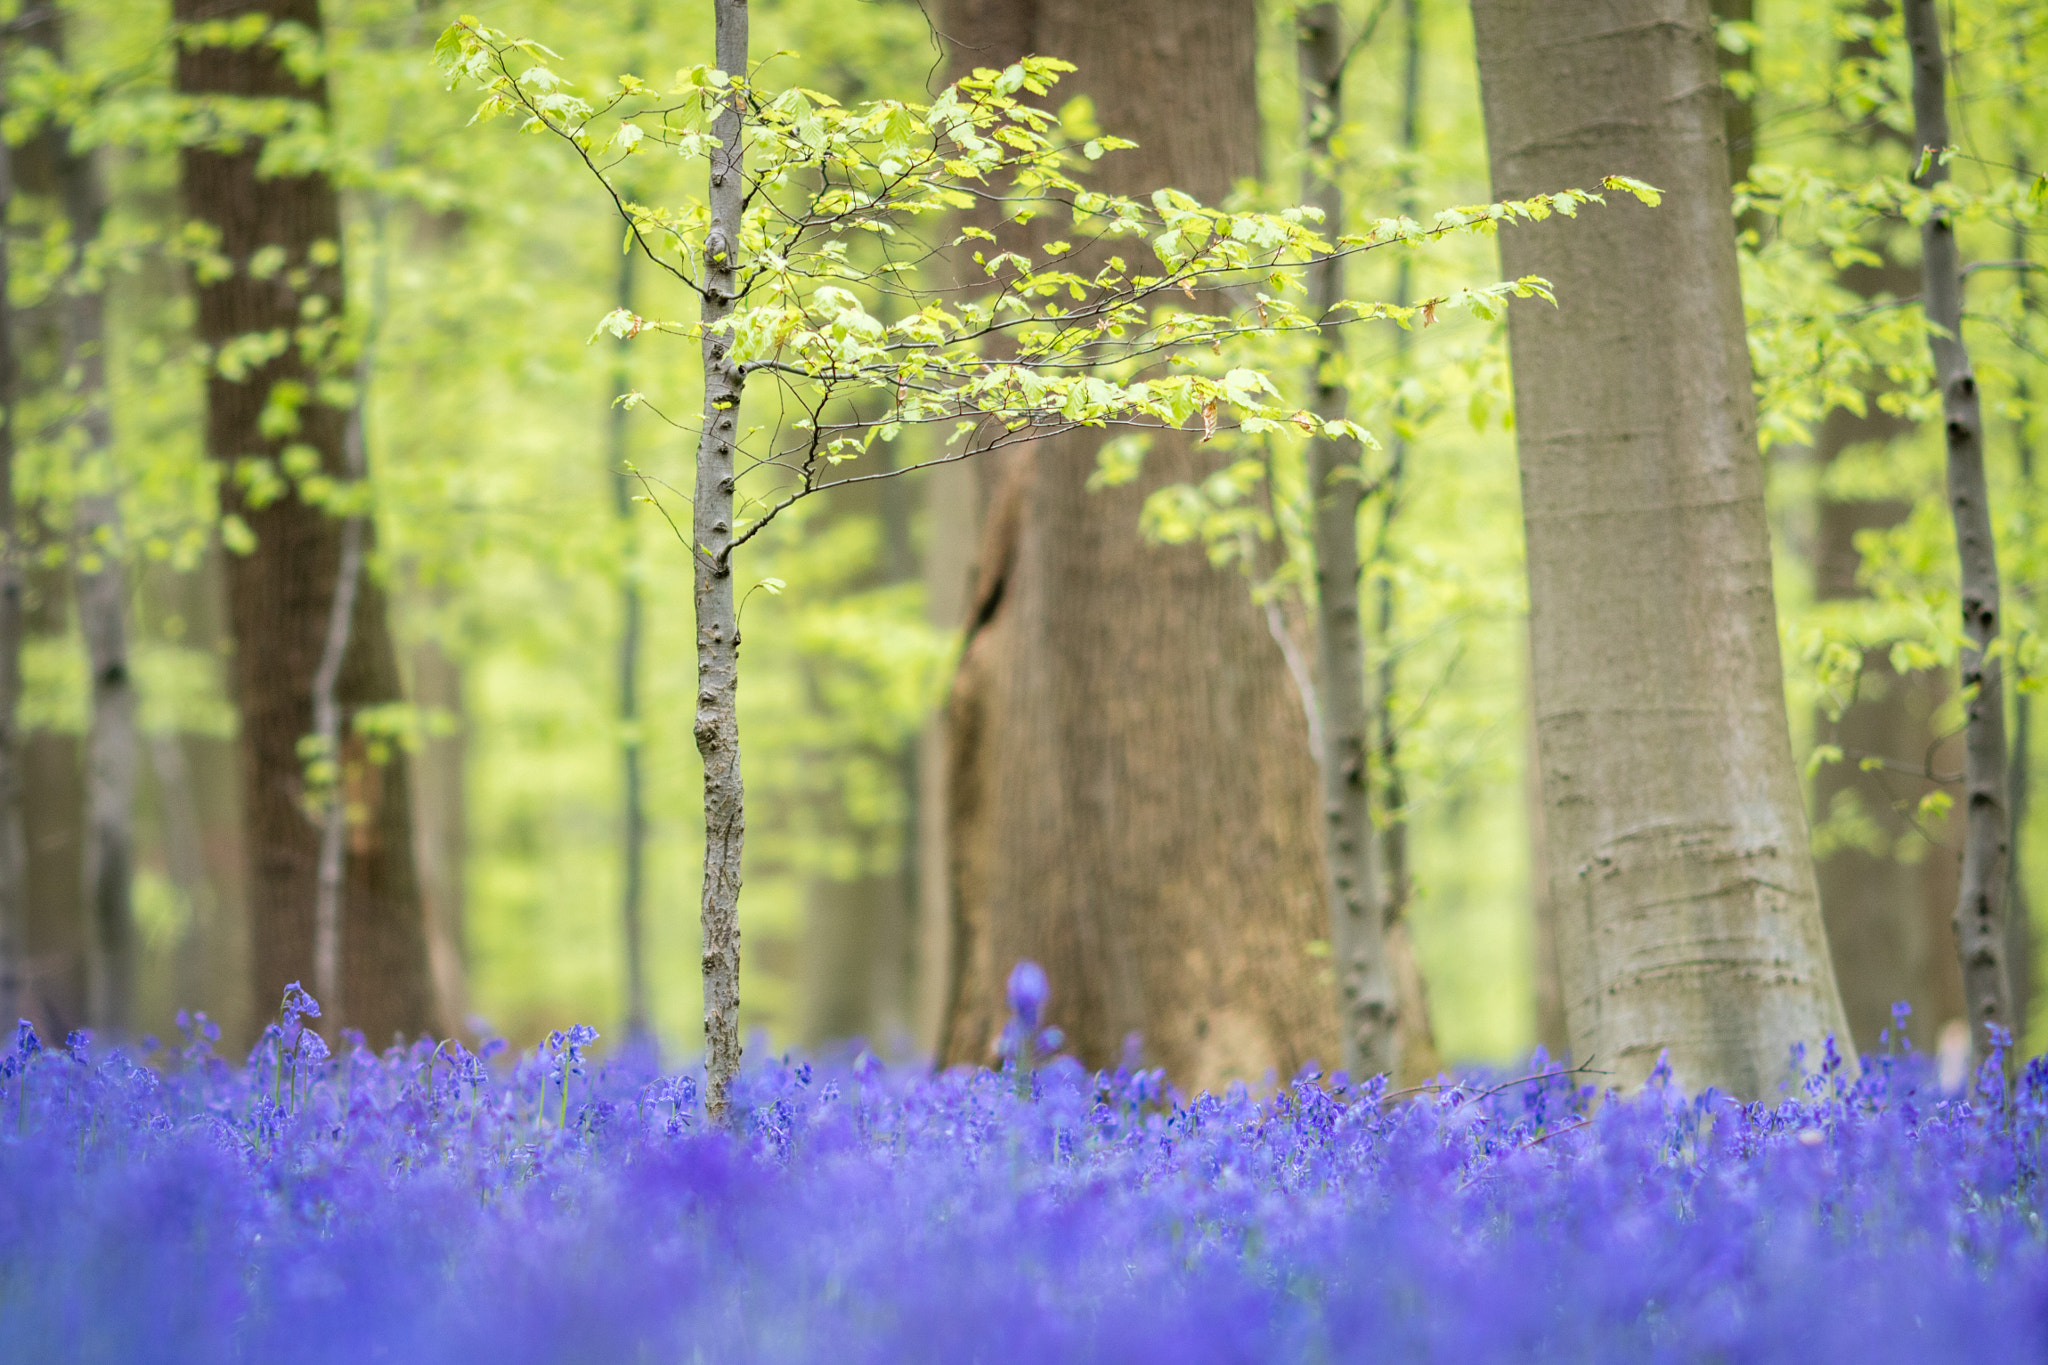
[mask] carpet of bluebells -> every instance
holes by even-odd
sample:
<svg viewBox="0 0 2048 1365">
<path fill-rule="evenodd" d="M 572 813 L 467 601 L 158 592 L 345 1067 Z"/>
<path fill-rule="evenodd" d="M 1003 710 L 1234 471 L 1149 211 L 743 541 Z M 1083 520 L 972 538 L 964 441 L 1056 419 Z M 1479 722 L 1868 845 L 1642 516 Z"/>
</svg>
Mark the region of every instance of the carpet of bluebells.
<svg viewBox="0 0 2048 1365">
<path fill-rule="evenodd" d="M 1597 1079 L 1545 1067 L 1401 1095 L 1308 1073 L 1270 1094 L 1177 1095 L 1156 1071 L 1086 1072 L 1033 1027 L 1013 1027 L 1004 1069 L 924 1074 L 875 1062 L 755 1061 L 738 1081 L 728 1124 L 707 1124 L 696 1078 L 630 1055 L 597 1059 L 592 1030 L 572 1028 L 525 1057 L 426 1043 L 373 1056 L 354 1038 L 331 1050 L 305 1023 L 318 1007 L 298 992 L 244 1064 L 221 1060 L 202 1016 L 179 1046 L 121 1052 L 79 1035 L 54 1048 L 22 1026 L 0 1071 L 0 1359 L 30 1362 L 679 1362 L 986 1363 L 1858 1361 L 2048 1359 L 2041 1165 L 2048 1136 L 2048 1066 L 2029 1065 L 2009 1092 L 1994 1061 L 1957 1093 L 1942 1094 L 1917 1056 L 1886 1053 L 1854 1080 L 1830 1053 L 1794 1093 L 1764 1105 L 1681 1093 L 1660 1079 L 1630 1099 L 1598 1093 Z"/>
</svg>

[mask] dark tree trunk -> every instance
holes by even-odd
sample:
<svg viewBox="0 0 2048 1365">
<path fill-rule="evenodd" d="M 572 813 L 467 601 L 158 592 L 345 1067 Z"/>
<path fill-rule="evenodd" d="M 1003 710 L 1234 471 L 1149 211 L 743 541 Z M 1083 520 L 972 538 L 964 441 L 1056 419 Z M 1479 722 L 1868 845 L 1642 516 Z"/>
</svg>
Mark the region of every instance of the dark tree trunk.
<svg viewBox="0 0 2048 1365">
<path fill-rule="evenodd" d="M 259 176 L 260 145 L 252 141 L 232 150 L 197 146 L 181 153 L 187 210 L 216 233 L 221 268 L 197 272 L 198 334 L 219 358 L 207 379 L 207 449 L 223 468 L 223 511 L 253 534 L 253 547 L 231 546 L 227 569 L 250 863 L 254 995 L 262 1011 L 290 980 L 313 980 L 319 828 L 308 808 L 299 742 L 313 730 L 313 692 L 342 550 L 343 520 L 299 497 L 294 460 L 336 481 L 345 478 L 346 407 L 322 399 L 320 383 L 348 377 L 332 344 L 343 306 L 339 201 L 324 172 Z M 437 1018 L 412 842 L 406 756 L 395 748 L 380 764 L 359 736 L 343 744 L 341 785 L 351 809 L 342 901 L 341 979 L 347 1022 L 378 1042 L 432 1030 Z M 180 47 L 176 88 L 185 95 L 301 100 L 325 118 L 325 82 L 302 84 L 270 45 Z M 367 575 L 357 595 L 336 694 L 345 714 L 402 699 L 383 590 Z M 319 30 L 318 0 L 175 0 L 174 17 L 184 23 L 256 13 Z M 273 497 L 240 475 L 251 460 L 271 460 L 288 485 Z M 265 431 L 264 416 L 289 414 L 298 397 L 293 431 Z M 269 337 L 278 343 L 252 350 L 252 339 Z"/>
<path fill-rule="evenodd" d="M 1212 461 L 1188 438 L 1158 439 L 1140 481 L 1104 491 L 1086 489 L 1099 440 L 1081 433 L 1029 446 L 1003 470 L 983 539 L 969 644 L 954 686 L 950 732 L 954 995 L 941 1054 L 945 1061 L 983 1061 L 1004 1019 L 1003 980 L 1017 958 L 1038 959 L 1052 978 L 1051 1015 L 1087 1064 L 1115 1063 L 1132 1033 L 1181 1086 L 1196 1087 L 1337 1059 L 1338 1033 L 1326 967 L 1309 950 L 1327 935 L 1312 759 L 1300 696 L 1240 576 L 1215 570 L 1199 547 L 1153 548 L 1139 538 L 1139 508 L 1152 487 L 1202 477 Z M 1254 5 L 1245 0 L 1110 5 L 1044 0 L 1036 4 L 960 4 L 938 23 L 968 64 L 1000 65 L 1028 49 L 1079 63 L 1057 98 L 1089 94 L 1102 129 L 1135 138 L 1142 148 L 1098 163 L 1103 188 L 1134 193 L 1170 184 L 1213 203 L 1258 169 Z"/>
</svg>

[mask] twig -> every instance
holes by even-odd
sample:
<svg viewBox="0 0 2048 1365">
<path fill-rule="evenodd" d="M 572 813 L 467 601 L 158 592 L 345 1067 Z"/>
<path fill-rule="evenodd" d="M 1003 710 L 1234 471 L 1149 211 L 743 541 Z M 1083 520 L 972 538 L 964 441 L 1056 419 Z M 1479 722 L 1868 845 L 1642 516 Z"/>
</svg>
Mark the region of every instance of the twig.
<svg viewBox="0 0 2048 1365">
<path fill-rule="evenodd" d="M 1585 1063 L 1563 1070 L 1551 1069 L 1526 1075 L 1503 1082 L 1470 1097 L 1465 1102 L 1470 1103 L 1485 1099 L 1517 1085 L 1535 1081 L 1579 1075 L 1609 1075 L 1607 1071 L 1593 1069 L 1594 1057 L 1589 1057 Z M 1382 1103 L 1427 1091 L 1438 1091 L 1461 1088 L 1460 1082 L 1433 1081 L 1389 1093 L 1381 1097 Z"/>
</svg>

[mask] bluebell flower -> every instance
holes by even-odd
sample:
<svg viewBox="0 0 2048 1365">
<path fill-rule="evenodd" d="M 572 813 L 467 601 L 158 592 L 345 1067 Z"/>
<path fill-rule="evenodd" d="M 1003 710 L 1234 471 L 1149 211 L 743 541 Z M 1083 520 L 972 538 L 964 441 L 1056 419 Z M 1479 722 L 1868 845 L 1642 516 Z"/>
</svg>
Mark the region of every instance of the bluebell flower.
<svg viewBox="0 0 2048 1365">
<path fill-rule="evenodd" d="M 319 1004 L 296 980 L 285 986 L 280 1009 L 280 1017 L 284 1031 L 288 1034 L 300 1018 L 318 1018 L 321 1013 Z"/>
<path fill-rule="evenodd" d="M 1010 1012 L 1025 1027 L 1034 1028 L 1039 1024 L 1043 1008 L 1049 993 L 1049 984 L 1045 971 L 1035 962 L 1027 959 L 1017 962 L 1008 978 L 1006 994 Z"/>
</svg>

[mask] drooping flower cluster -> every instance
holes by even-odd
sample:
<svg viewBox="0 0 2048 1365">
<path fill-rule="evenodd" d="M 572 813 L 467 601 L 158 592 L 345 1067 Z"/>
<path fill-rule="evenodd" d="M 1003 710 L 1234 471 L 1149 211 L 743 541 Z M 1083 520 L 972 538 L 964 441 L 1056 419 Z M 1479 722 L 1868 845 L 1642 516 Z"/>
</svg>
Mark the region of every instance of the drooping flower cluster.
<svg viewBox="0 0 2048 1365">
<path fill-rule="evenodd" d="M 909 1073 L 864 1055 L 844 1067 L 766 1060 L 742 1076 L 729 1129 L 706 1126 L 694 1076 L 660 1074 L 646 1058 L 585 1058 L 594 1035 L 575 1028 L 518 1061 L 425 1043 L 385 1053 L 304 1045 L 307 1000 L 237 1068 L 214 1056 L 203 1017 L 180 1048 L 144 1061 L 81 1039 L 55 1050 L 24 1029 L 0 1066 L 0 1357 L 25 1361 L 320 1362 L 1108 1362 L 1909 1361 L 2042 1359 L 2048 1352 L 2048 1273 L 2040 1171 L 2048 1128 L 2048 1068 L 2036 1062 L 2009 1093 L 1994 1065 L 1965 1093 L 1940 1093 L 1916 1057 L 1880 1057 L 1858 1081 L 1830 1054 L 1799 1091 L 1769 1105 L 1680 1095 L 1659 1080 L 1633 1099 L 1604 1098 L 1555 1068 L 1390 1097 L 1383 1087 L 1306 1074 L 1271 1094 L 1175 1095 L 1157 1072 L 1093 1072 L 1025 1050 L 1001 1072 Z M 1042 977 L 1013 982 L 1021 1038 L 1041 1039 Z"/>
</svg>

